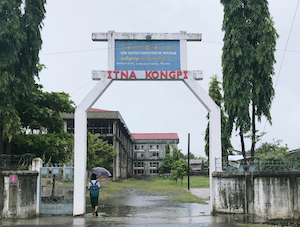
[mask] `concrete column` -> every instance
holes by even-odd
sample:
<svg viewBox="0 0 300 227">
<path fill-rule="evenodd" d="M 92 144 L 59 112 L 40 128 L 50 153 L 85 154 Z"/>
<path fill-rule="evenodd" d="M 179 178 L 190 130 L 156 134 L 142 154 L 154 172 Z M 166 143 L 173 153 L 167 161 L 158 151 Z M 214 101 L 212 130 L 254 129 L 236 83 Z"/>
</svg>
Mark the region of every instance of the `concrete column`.
<svg viewBox="0 0 300 227">
<path fill-rule="evenodd" d="M 114 161 L 115 161 L 114 166 L 114 172 L 113 179 L 115 180 L 119 180 L 120 178 L 120 151 L 118 137 L 119 132 L 118 134 L 119 127 L 118 129 L 117 121 L 114 121 L 113 126 L 113 142 L 114 148 L 116 152 L 115 158 Z"/>
<path fill-rule="evenodd" d="M 73 215 L 81 215 L 85 213 L 86 209 L 86 198 L 85 194 L 86 190 L 86 175 L 87 143 L 87 112 L 83 109 L 77 107 L 75 111 L 75 131 L 74 136 L 75 140 L 74 149 L 74 183 L 73 206 Z"/>
<path fill-rule="evenodd" d="M 210 121 L 209 128 L 210 135 L 209 140 L 209 149 L 210 161 L 209 166 L 210 188 L 210 204 L 211 212 L 213 212 L 214 195 L 213 190 L 212 174 L 216 169 L 216 163 L 217 159 L 221 163 L 222 154 L 221 147 L 221 116 L 220 109 L 200 85 L 194 78 L 188 78 L 183 81 L 196 97 L 209 112 Z M 223 171 L 221 167 L 219 171 Z"/>
<path fill-rule="evenodd" d="M 85 213 L 86 209 L 86 194 L 85 196 L 86 188 L 86 176 L 87 142 L 87 113 L 89 110 L 105 91 L 109 86 L 112 82 L 112 80 L 106 78 L 102 78 L 80 104 L 75 110 L 74 133 L 74 186 L 73 209 L 73 215 L 81 215 Z"/>
<path fill-rule="evenodd" d="M 37 157 L 32 160 L 32 165 L 31 170 L 34 171 L 38 171 L 39 173 L 37 181 L 37 189 L 36 194 L 38 197 L 39 198 L 41 197 L 40 193 L 41 185 L 41 181 L 40 168 L 42 167 L 43 161 L 41 158 Z M 37 199 L 36 214 L 37 215 L 39 215 L 39 211 L 40 199 Z"/>
<path fill-rule="evenodd" d="M 186 31 L 180 31 L 180 70 L 187 70 L 187 37 L 186 39 L 187 34 Z"/>
</svg>

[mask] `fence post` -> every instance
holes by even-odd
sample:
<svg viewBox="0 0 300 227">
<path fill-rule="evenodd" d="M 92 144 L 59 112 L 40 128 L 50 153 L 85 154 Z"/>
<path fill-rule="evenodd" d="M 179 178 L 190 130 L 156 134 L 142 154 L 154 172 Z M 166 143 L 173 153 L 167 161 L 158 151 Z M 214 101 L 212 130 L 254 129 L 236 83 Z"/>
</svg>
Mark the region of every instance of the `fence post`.
<svg viewBox="0 0 300 227">
<path fill-rule="evenodd" d="M 38 171 L 39 175 L 38 173 L 37 182 L 37 194 L 36 194 L 38 198 L 37 200 L 36 207 L 36 215 L 39 215 L 39 211 L 40 199 L 39 200 L 40 196 L 40 190 L 41 184 L 40 169 L 42 166 L 43 162 L 41 158 L 37 157 L 32 160 L 32 165 L 31 170 L 34 171 Z"/>
</svg>

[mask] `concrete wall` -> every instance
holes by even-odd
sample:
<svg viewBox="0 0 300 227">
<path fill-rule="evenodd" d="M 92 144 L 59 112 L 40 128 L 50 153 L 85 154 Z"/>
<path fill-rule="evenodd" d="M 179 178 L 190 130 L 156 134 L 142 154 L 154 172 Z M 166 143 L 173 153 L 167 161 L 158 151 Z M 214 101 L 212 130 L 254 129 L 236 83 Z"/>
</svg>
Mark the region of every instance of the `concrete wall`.
<svg viewBox="0 0 300 227">
<path fill-rule="evenodd" d="M 133 142 L 131 137 L 124 128 L 122 124 L 119 121 L 115 120 L 113 124 L 113 145 L 116 152 L 116 155 L 114 156 L 113 163 L 113 178 L 114 180 L 125 179 L 133 176 L 133 172 L 132 168 L 133 162 L 132 163 L 133 147 Z"/>
<path fill-rule="evenodd" d="M 239 172 L 235 173 L 221 172 L 213 172 L 213 181 L 212 188 L 214 194 L 213 209 L 213 213 L 225 213 L 248 214 L 253 214 L 270 219 L 298 219 L 300 216 L 300 173 L 296 173 L 292 172 L 288 173 L 255 173 Z"/>
<path fill-rule="evenodd" d="M 32 217 L 36 215 L 37 203 L 37 183 L 38 171 L 0 171 L 0 217 L 27 218 Z M 17 175 L 17 180 L 16 184 L 10 184 L 10 175 Z"/>
</svg>

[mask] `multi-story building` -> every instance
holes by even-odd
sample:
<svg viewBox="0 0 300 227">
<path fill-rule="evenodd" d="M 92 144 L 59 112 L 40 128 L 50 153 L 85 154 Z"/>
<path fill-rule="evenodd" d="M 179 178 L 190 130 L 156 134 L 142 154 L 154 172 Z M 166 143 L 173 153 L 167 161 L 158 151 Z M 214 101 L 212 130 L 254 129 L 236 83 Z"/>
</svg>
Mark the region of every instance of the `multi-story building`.
<svg viewBox="0 0 300 227">
<path fill-rule="evenodd" d="M 113 160 L 114 164 L 113 171 L 113 179 L 124 179 L 133 176 L 134 173 L 141 175 L 157 175 L 158 173 L 157 167 L 161 164 L 165 155 L 165 146 L 169 141 L 171 152 L 173 149 L 173 145 L 179 143 L 179 139 L 177 133 L 131 133 L 125 123 L 121 115 L 118 111 L 111 111 L 92 108 L 87 112 L 87 130 L 93 134 L 99 134 L 99 138 L 106 141 L 114 147 L 116 154 Z M 61 116 L 65 122 L 65 130 L 71 133 L 74 133 L 74 113 L 62 113 Z"/>
<path fill-rule="evenodd" d="M 158 166 L 161 165 L 166 154 L 166 144 L 169 143 L 170 145 L 170 149 L 171 155 L 173 150 L 173 146 L 179 144 L 179 139 L 177 133 L 131 133 L 134 140 L 134 151 L 133 160 L 134 170 L 134 174 L 141 175 L 147 175 L 145 176 L 154 175 L 158 175 Z"/>
<path fill-rule="evenodd" d="M 113 170 L 113 179 L 124 179 L 132 176 L 133 174 L 132 158 L 133 152 L 133 139 L 130 132 L 127 127 L 121 115 L 118 111 L 110 111 L 92 108 L 87 113 L 87 130 L 93 134 L 99 134 L 99 138 L 106 141 L 114 147 L 116 154 L 113 161 L 114 165 Z M 69 132 L 74 133 L 74 113 L 62 113 L 61 116 L 65 122 L 65 130 Z"/>
</svg>

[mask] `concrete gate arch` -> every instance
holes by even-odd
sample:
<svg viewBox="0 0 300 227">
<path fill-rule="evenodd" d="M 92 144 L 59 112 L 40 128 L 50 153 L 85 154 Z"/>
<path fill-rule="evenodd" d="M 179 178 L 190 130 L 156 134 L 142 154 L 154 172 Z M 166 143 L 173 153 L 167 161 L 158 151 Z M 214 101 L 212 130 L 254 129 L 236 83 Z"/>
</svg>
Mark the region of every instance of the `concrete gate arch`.
<svg viewBox="0 0 300 227">
<path fill-rule="evenodd" d="M 92 37 L 94 41 L 108 41 L 108 68 L 112 71 L 93 71 L 92 74 L 94 80 L 100 80 L 75 110 L 74 139 L 74 184 L 73 207 L 73 215 L 83 215 L 86 211 L 86 199 L 85 195 L 86 191 L 86 174 L 87 152 L 87 139 L 86 135 L 87 129 L 87 113 L 90 109 L 115 79 L 108 76 L 114 69 L 114 41 L 117 39 L 144 40 L 150 36 L 152 40 L 180 40 L 180 66 L 181 70 L 187 69 L 187 60 L 186 56 L 187 50 L 187 41 L 201 41 L 202 36 L 198 33 L 193 33 L 189 34 L 184 32 L 168 34 L 164 33 L 156 33 L 152 34 L 146 33 L 116 33 L 112 30 L 107 33 L 94 33 Z M 221 124 L 220 109 L 200 85 L 196 80 L 199 75 L 202 77 L 202 71 L 186 71 L 184 72 L 189 76 L 177 80 L 181 80 L 191 91 L 207 110 L 210 115 L 210 122 L 209 127 L 210 135 L 209 139 L 210 167 L 209 175 L 210 179 L 210 206 L 212 212 L 214 196 L 212 185 L 212 174 L 216 169 L 216 160 L 222 158 L 221 145 Z M 137 74 L 141 74 L 142 71 L 133 71 Z"/>
</svg>

